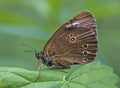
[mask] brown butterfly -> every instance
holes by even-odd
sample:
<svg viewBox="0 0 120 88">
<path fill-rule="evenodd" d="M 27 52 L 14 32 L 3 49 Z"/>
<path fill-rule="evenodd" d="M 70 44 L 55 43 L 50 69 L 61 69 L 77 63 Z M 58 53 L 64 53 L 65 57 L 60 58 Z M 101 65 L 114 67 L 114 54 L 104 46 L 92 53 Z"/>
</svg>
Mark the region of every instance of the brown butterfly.
<svg viewBox="0 0 120 88">
<path fill-rule="evenodd" d="M 87 11 L 85 11 L 80 13 L 64 24 L 57 30 L 49 40 L 45 46 L 43 51 L 39 52 L 36 52 L 35 55 L 37 59 L 42 61 L 42 63 L 48 66 L 50 66 L 54 65 L 58 67 L 59 68 L 67 68 L 71 66 L 69 65 L 76 64 L 85 64 L 94 60 L 98 47 L 98 42 L 96 34 L 96 21 L 91 13 Z"/>
</svg>

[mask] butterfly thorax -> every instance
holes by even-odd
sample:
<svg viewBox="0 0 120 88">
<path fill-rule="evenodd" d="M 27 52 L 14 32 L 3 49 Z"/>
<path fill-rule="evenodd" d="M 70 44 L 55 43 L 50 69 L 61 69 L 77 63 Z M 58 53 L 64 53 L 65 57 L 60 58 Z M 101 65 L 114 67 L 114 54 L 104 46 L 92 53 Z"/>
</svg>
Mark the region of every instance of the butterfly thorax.
<svg viewBox="0 0 120 88">
<path fill-rule="evenodd" d="M 52 64 L 50 60 L 47 55 L 43 55 L 45 54 L 41 51 L 42 52 L 35 52 L 35 56 L 39 61 L 40 59 L 42 63 L 48 66 L 51 66 Z"/>
</svg>

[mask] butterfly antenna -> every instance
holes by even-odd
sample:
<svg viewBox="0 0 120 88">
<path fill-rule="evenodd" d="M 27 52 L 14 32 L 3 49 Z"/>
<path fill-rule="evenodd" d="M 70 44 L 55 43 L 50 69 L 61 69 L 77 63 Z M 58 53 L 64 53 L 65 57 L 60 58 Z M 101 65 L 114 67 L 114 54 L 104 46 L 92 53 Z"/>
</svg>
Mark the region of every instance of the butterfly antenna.
<svg viewBox="0 0 120 88">
<path fill-rule="evenodd" d="M 30 48 L 32 50 L 27 50 L 23 52 L 37 52 L 37 50 L 36 50 L 32 47 L 26 44 L 20 44 L 23 46 Z"/>
</svg>

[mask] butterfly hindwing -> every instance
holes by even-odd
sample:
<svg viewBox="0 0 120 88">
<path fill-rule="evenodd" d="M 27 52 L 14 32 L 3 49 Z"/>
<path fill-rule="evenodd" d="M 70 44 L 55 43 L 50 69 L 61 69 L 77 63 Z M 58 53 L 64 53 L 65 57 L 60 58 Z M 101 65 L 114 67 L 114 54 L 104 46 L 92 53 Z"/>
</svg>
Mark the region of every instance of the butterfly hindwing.
<svg viewBox="0 0 120 88">
<path fill-rule="evenodd" d="M 44 54 L 48 56 L 51 61 L 51 63 L 57 66 L 58 67 L 63 68 L 68 67 L 72 64 L 77 64 L 75 63 L 82 64 L 87 63 L 93 61 L 96 55 L 97 49 L 97 43 L 98 43 L 96 35 L 96 22 L 93 16 L 90 12 L 86 11 L 83 12 L 77 15 L 72 19 L 68 22 L 67 22 L 60 27 L 54 34 L 47 43 L 45 47 L 44 48 Z"/>
</svg>

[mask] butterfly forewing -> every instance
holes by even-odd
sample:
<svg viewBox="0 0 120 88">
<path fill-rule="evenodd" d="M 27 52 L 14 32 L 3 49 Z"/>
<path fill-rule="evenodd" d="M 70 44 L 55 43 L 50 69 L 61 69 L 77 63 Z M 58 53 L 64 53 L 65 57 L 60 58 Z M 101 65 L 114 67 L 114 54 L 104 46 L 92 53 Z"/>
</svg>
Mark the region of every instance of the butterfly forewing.
<svg viewBox="0 0 120 88">
<path fill-rule="evenodd" d="M 46 55 L 53 65 L 55 65 L 60 68 L 66 68 L 70 66 L 72 64 L 82 64 L 87 63 L 93 61 L 96 55 L 97 49 L 98 45 L 97 47 L 98 41 L 96 35 L 96 22 L 93 16 L 90 12 L 86 11 L 83 12 L 77 15 L 72 19 L 61 26 L 54 34 L 49 40 L 45 46 L 44 49 L 44 55 Z"/>
</svg>

